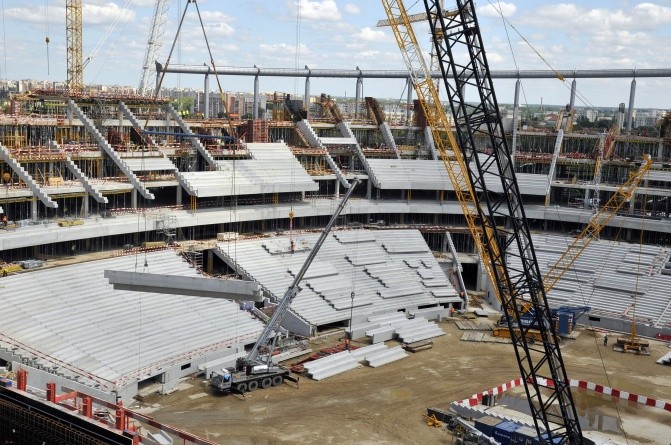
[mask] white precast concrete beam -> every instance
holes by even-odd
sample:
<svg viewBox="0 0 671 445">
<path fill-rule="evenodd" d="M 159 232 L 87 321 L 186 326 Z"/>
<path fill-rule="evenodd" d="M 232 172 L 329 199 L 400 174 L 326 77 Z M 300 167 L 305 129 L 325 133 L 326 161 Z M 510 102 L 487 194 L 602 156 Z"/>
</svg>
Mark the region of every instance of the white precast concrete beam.
<svg viewBox="0 0 671 445">
<path fill-rule="evenodd" d="M 141 273 L 109 270 L 105 270 L 104 275 L 116 290 L 123 290 L 191 296 L 260 302 L 263 300 L 259 284 L 253 281 L 233 280 L 221 280 L 208 278 L 166 275 L 149 273 Z"/>
</svg>

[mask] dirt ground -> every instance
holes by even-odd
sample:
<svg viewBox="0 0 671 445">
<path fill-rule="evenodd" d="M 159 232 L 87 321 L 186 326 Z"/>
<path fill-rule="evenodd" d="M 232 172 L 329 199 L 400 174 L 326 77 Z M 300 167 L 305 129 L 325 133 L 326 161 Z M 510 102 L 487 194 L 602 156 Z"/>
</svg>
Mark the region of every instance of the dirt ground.
<svg viewBox="0 0 671 445">
<path fill-rule="evenodd" d="M 518 377 L 519 371 L 511 344 L 460 342 L 462 333 L 451 320 L 439 323 L 447 335 L 434 339 L 434 348 L 413 354 L 402 360 L 377 368 L 363 367 L 320 381 L 302 378 L 298 389 L 290 384 L 246 394 L 246 401 L 235 395 L 217 395 L 210 393 L 201 377 L 186 381 L 183 389 L 169 396 L 150 395 L 143 404 L 157 420 L 180 428 L 222 444 L 247 445 L 300 444 L 451 444 L 454 439 L 443 430 L 427 426 L 422 416 L 428 406 L 447 408 L 452 401 L 463 399 Z M 584 380 L 659 399 L 671 400 L 671 368 L 654 363 L 670 349 L 663 342 L 651 342 L 651 356 L 618 353 L 612 350 L 613 334 L 607 347 L 603 346 L 602 335 L 582 328 L 577 340 L 564 340 L 562 352 L 569 377 Z M 579 397 L 578 413 L 590 404 L 598 405 L 616 420 L 622 415 L 622 426 L 628 438 L 617 439 L 622 443 L 671 445 L 671 413 L 630 403 L 624 408 L 609 397 L 591 398 Z M 335 335 L 314 342 L 313 350 L 333 345 L 339 338 Z"/>
</svg>

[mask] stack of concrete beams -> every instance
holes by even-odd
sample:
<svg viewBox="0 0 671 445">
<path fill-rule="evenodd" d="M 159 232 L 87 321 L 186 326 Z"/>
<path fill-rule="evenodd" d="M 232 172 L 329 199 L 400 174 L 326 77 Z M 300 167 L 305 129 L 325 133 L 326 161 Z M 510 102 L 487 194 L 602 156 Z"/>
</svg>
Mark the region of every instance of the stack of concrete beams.
<svg viewBox="0 0 671 445">
<path fill-rule="evenodd" d="M 444 335 L 444 333 L 440 327 L 434 323 L 430 322 L 423 317 L 419 317 L 401 322 L 395 325 L 395 336 L 401 341 L 405 343 L 410 343 Z"/>
<path fill-rule="evenodd" d="M 425 318 L 421 317 L 417 317 L 409 319 L 402 313 L 391 313 L 368 317 L 368 322 L 358 326 L 352 330 L 352 334 L 353 338 L 359 338 L 362 331 L 367 336 L 371 338 L 372 343 L 374 344 L 390 340 L 395 338 L 405 343 L 410 343 L 439 336 L 444 335 L 443 331 L 437 324 L 430 322 Z"/>
<path fill-rule="evenodd" d="M 381 350 L 376 353 L 367 356 L 366 359 L 367 364 L 371 367 L 377 367 L 405 358 L 408 354 L 404 350 L 402 346 L 397 346 L 395 347 Z"/>
<path fill-rule="evenodd" d="M 321 380 L 353 369 L 359 366 L 359 363 L 356 357 L 352 356 L 349 351 L 343 351 L 305 364 L 304 367 L 313 380 Z"/>
<path fill-rule="evenodd" d="M 660 358 L 657 362 L 659 364 L 670 366 L 671 366 L 671 351 Z"/>
<path fill-rule="evenodd" d="M 401 346 L 390 348 L 381 343 L 359 348 L 349 351 L 344 351 L 316 360 L 306 363 L 304 366 L 311 378 L 315 380 L 321 380 L 350 370 L 358 367 L 362 362 L 367 364 L 372 367 L 377 367 L 402 359 L 408 355 Z"/>
</svg>

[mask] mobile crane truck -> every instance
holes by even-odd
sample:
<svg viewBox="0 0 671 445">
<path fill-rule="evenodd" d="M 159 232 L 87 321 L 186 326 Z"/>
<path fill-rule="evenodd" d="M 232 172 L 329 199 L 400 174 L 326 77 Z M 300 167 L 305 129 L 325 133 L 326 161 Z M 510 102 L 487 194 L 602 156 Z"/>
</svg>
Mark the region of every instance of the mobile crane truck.
<svg viewBox="0 0 671 445">
<path fill-rule="evenodd" d="M 299 284 L 324 242 L 359 181 L 355 179 L 352 183 L 336 209 L 329 222 L 312 248 L 307 258 L 280 302 L 277 306 L 273 315 L 248 355 L 237 359 L 235 367 L 224 368 L 213 373 L 209 383 L 215 390 L 223 392 L 236 392 L 241 394 L 261 388 L 280 385 L 286 380 L 298 383 L 299 378 L 292 376 L 290 370 L 278 364 L 273 363 L 272 359 L 279 333 L 280 323 L 295 297 L 301 291 Z"/>
</svg>

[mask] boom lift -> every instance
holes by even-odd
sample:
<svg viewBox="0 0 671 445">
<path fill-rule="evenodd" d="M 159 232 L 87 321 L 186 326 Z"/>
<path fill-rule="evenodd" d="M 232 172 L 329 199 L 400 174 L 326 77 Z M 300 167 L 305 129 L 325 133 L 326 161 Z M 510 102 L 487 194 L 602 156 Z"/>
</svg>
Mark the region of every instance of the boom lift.
<svg viewBox="0 0 671 445">
<path fill-rule="evenodd" d="M 280 365 L 272 363 L 272 359 L 279 336 L 280 324 L 295 297 L 301 291 L 299 284 L 313 261 L 350 197 L 359 181 L 355 179 L 336 209 L 329 222 L 312 248 L 302 267 L 296 275 L 252 349 L 246 357 L 237 359 L 235 368 L 227 368 L 214 372 L 209 384 L 217 390 L 224 392 L 232 391 L 244 394 L 245 392 L 256 390 L 259 386 L 263 388 L 280 385 L 285 379 L 298 383 L 298 379 L 291 376 L 290 370 Z"/>
</svg>

